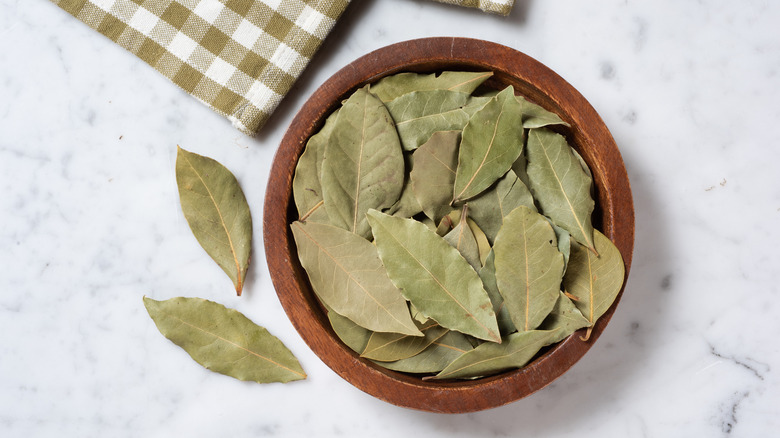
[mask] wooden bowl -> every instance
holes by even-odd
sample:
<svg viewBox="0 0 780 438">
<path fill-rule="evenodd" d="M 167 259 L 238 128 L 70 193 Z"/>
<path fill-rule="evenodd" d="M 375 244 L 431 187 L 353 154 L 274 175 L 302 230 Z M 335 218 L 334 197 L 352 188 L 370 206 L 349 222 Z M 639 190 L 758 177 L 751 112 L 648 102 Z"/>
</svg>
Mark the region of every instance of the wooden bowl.
<svg viewBox="0 0 780 438">
<path fill-rule="evenodd" d="M 279 298 L 291 321 L 310 348 L 334 371 L 356 387 L 378 398 L 399 406 L 440 413 L 464 413 L 500 406 L 527 396 L 549 384 L 572 366 L 586 353 L 608 324 L 623 291 L 607 313 L 598 320 L 587 343 L 574 335 L 544 352 L 524 368 L 472 381 L 424 381 L 417 377 L 388 370 L 363 359 L 340 341 L 331 328 L 325 312 L 312 290 L 305 272 L 300 264 L 289 224 L 298 218 L 292 195 L 292 180 L 296 164 L 309 137 L 320 129 L 326 117 L 355 90 L 388 75 L 406 71 L 428 73 L 449 70 L 494 71 L 494 75 L 485 85 L 498 90 L 512 84 L 517 93 L 557 114 L 572 126 L 563 132 L 589 165 L 594 176 L 596 203 L 593 224 L 613 241 L 623 255 L 626 278 L 631 264 L 634 236 L 634 215 L 632 197 L 626 170 L 615 142 L 601 118 L 581 94 L 554 72 L 535 60 L 513 49 L 486 41 L 458 38 L 427 38 L 399 43 L 377 50 L 358 59 L 337 72 L 316 91 L 294 118 L 277 151 L 269 178 L 264 209 L 264 235 L 267 263 Z"/>
</svg>

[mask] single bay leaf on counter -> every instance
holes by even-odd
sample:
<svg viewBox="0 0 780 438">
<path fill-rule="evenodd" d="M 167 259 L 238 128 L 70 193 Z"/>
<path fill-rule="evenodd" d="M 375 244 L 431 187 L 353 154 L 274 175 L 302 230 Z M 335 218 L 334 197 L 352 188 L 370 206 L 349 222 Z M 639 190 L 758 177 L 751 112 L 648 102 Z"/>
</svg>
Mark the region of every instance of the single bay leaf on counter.
<svg viewBox="0 0 780 438">
<path fill-rule="evenodd" d="M 464 72 L 446 71 L 439 74 L 422 74 L 407 72 L 385 77 L 371 86 L 371 91 L 384 102 L 389 102 L 405 94 L 416 91 L 433 90 L 443 90 L 456 91 L 470 94 L 486 80 L 492 76 L 493 72 Z"/>
<path fill-rule="evenodd" d="M 543 128 L 530 130 L 527 146 L 529 186 L 543 214 L 551 219 L 555 224 L 568 231 L 574 240 L 595 251 L 593 240 L 593 228 L 591 218 L 595 203 L 591 195 L 592 180 L 582 168 L 580 163 L 563 136 Z"/>
<path fill-rule="evenodd" d="M 163 335 L 186 351 L 195 361 L 210 370 L 245 381 L 254 381 L 259 383 L 284 382 L 305 379 L 306 375 L 297 360 L 279 339 L 270 334 L 267 330 L 256 325 L 242 314 L 234 310 L 204 299 L 179 297 L 163 301 L 157 301 L 144 296 L 144 305 L 159 330 Z"/>
<path fill-rule="evenodd" d="M 451 363 L 434 378 L 438 379 L 463 378 L 486 376 L 510 369 L 519 368 L 527 364 L 543 346 L 549 345 L 556 332 L 550 331 L 533 330 L 529 331 L 519 332 L 506 336 L 501 344 L 491 343 L 483 343 L 473 350 L 462 355 Z"/>
<path fill-rule="evenodd" d="M 479 270 L 479 275 L 488 294 L 492 303 L 494 311 L 497 316 L 497 321 L 502 337 L 518 330 L 512 320 L 508 310 L 504 304 L 504 300 L 499 291 L 496 280 L 495 267 L 495 253 L 491 250 L 487 257 L 483 267 Z"/>
<path fill-rule="evenodd" d="M 391 117 L 383 103 L 364 88 L 358 90 L 344 102 L 326 145 L 321 177 L 324 205 L 331 223 L 366 238 L 370 238 L 370 228 L 365 218 L 365 213 L 369 208 L 384 209 L 390 207 L 398 200 L 404 185 L 404 163 L 400 142 Z"/>
<path fill-rule="evenodd" d="M 322 162 L 326 145 L 334 128 L 339 111 L 337 110 L 329 115 L 320 131 L 309 139 L 304 150 L 297 163 L 292 185 L 294 198 L 300 219 L 329 224 L 326 208 L 322 207 L 323 202 L 320 178 Z"/>
<path fill-rule="evenodd" d="M 444 240 L 457 250 L 475 270 L 478 272 L 481 267 L 479 246 L 472 230 L 468 223 L 468 203 L 463 208 L 459 223 L 451 231 L 444 236 Z"/>
<path fill-rule="evenodd" d="M 414 336 L 422 336 L 412 320 L 406 302 L 400 292 L 390 280 L 378 256 L 376 247 L 368 241 L 355 234 L 331 225 L 314 223 L 302 223 L 296 221 L 291 226 L 298 250 L 298 256 L 307 273 L 315 293 L 328 307 L 358 324 L 373 331 L 402 333 Z"/>
<path fill-rule="evenodd" d="M 611 306 L 621 289 L 624 279 L 625 269 L 621 253 L 608 238 L 596 229 L 594 234 L 596 253 L 588 250 L 583 246 L 576 244 L 572 244 L 569 265 L 563 280 L 564 289 L 577 298 L 575 305 L 590 323 L 595 323 Z"/>
<path fill-rule="evenodd" d="M 469 116 L 462 108 L 470 98 L 467 93 L 456 92 L 444 90 L 432 90 L 430 91 L 417 91 L 406 94 L 386 104 L 387 108 L 394 120 L 403 149 L 407 151 L 413 150 L 429 140 L 434 132 L 440 131 L 461 130 L 469 120 Z"/>
<path fill-rule="evenodd" d="M 420 325 L 419 329 L 424 336 L 411 336 L 395 333 L 380 333 L 376 332 L 372 333 L 364 349 L 361 354 L 362 357 L 374 360 L 386 362 L 395 361 L 411 357 L 423 351 L 434 342 L 446 334 L 448 330 L 432 320 L 429 320 L 425 323 Z"/>
<path fill-rule="evenodd" d="M 539 106 L 527 100 L 521 96 L 516 97 L 522 108 L 523 116 L 523 126 L 528 129 L 537 128 L 553 125 L 558 125 L 569 126 L 569 123 L 563 122 L 557 114 L 550 112 Z"/>
<path fill-rule="evenodd" d="M 528 189 L 511 169 L 490 188 L 468 202 L 470 216 L 482 229 L 489 240 L 493 242 L 503 223 L 503 218 L 517 207 L 523 205 L 536 212 L 532 195 Z"/>
<path fill-rule="evenodd" d="M 581 328 L 591 326 L 591 324 L 576 307 L 574 303 L 562 292 L 559 292 L 558 300 L 550 313 L 540 326 L 540 330 L 548 330 L 555 331 L 555 335 L 550 343 L 555 343 L 559 342 Z"/>
<path fill-rule="evenodd" d="M 241 295 L 251 255 L 252 225 L 250 210 L 243 192 L 238 182 L 232 173 L 215 160 L 178 148 L 176 163 L 176 177 L 182 210 L 191 230 L 201 246 L 223 270 L 233 282 L 237 295 Z"/>
<path fill-rule="evenodd" d="M 498 234 L 494 245 L 496 276 L 497 285 L 516 327 L 521 331 L 528 331 L 538 327 L 552 309 L 557 300 L 563 275 L 563 256 L 558 252 L 555 234 L 547 219 L 524 206 L 519 206 L 505 218 L 504 223 Z"/>
<path fill-rule="evenodd" d="M 376 362 L 377 364 L 389 369 L 396 371 L 410 373 L 436 373 L 442 370 L 450 363 L 458 357 L 474 348 L 462 333 L 451 331 L 447 331 L 443 336 L 435 341 L 423 351 L 409 358 L 391 362 Z"/>
<path fill-rule="evenodd" d="M 455 172 L 457 165 L 458 145 L 460 141 L 460 131 L 441 131 L 433 134 L 427 142 L 414 151 L 413 156 L 414 166 L 410 174 L 413 192 L 426 215 L 437 222 L 452 210 L 449 204 L 452 200 L 453 185 L 455 178 Z"/>
<path fill-rule="evenodd" d="M 500 342 L 499 332 L 491 303 L 478 275 L 463 257 L 442 238 L 421 223 L 414 220 L 393 217 L 371 209 L 368 215 L 380 257 L 392 281 L 422 314 L 433 319 L 443 326 L 485 340 Z"/>
<path fill-rule="evenodd" d="M 472 198 L 491 186 L 494 182 L 508 171 L 522 151 L 524 134 L 522 123 L 522 115 L 520 105 L 515 98 L 513 89 L 510 85 L 493 98 L 471 117 L 467 125 L 463 128 L 461 144 L 459 149 L 458 164 L 454 186 L 454 198 L 456 202 Z"/>
</svg>

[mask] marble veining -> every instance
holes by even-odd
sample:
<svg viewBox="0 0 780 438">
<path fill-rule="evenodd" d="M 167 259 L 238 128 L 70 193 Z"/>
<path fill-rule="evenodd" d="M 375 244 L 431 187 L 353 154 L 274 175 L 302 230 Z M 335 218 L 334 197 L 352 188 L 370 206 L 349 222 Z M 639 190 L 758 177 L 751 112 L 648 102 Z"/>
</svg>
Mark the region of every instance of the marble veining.
<svg viewBox="0 0 780 438">
<path fill-rule="evenodd" d="M 776 281 L 780 235 L 779 123 L 780 3 L 763 0 L 654 1 L 607 0 L 603 2 L 518 0 L 511 16 L 502 18 L 425 0 L 356 0 L 258 137 L 247 137 L 139 60 L 46 1 L 0 0 L 0 386 L 0 436 L 145 436 L 360 436 L 729 437 L 773 436 L 780 427 L 779 293 Z M 273 153 L 296 111 L 322 82 L 345 64 L 374 49 L 403 40 L 432 36 L 462 36 L 490 40 L 515 48 L 543 62 L 575 86 L 599 112 L 617 141 L 631 180 L 637 222 L 634 260 L 625 295 L 610 325 L 589 353 L 560 379 L 538 393 L 504 407 L 468 415 L 443 416 L 398 408 L 361 393 L 326 367 L 301 340 L 282 310 L 267 272 L 261 234 L 264 193 Z M 285 385 L 249 384 L 206 371 L 158 333 L 142 306 L 143 295 L 157 299 L 197 295 L 239 310 L 283 340 L 300 360 L 310 379 Z M 217 159 L 237 174 L 252 209 L 255 228 L 253 261 L 242 298 L 235 297 L 230 281 L 199 247 L 180 213 L 174 175 L 176 145 Z"/>
</svg>

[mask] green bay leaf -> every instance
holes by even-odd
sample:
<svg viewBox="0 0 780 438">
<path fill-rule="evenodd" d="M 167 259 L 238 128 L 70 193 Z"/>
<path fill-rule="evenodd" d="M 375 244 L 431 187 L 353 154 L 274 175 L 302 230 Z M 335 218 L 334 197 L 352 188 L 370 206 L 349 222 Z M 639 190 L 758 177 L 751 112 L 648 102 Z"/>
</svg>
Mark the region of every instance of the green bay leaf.
<svg viewBox="0 0 780 438">
<path fill-rule="evenodd" d="M 433 134 L 430 139 L 413 153 L 414 166 L 410 174 L 413 190 L 417 200 L 421 206 L 423 212 L 430 218 L 437 222 L 452 210 L 449 204 L 452 200 L 453 186 L 457 164 L 458 146 L 460 139 L 460 131 L 441 131 Z"/>
<path fill-rule="evenodd" d="M 334 331 L 341 341 L 354 351 L 359 354 L 364 350 L 370 337 L 373 332 L 356 324 L 350 319 L 339 314 L 331 309 L 328 309 L 327 316 Z"/>
<path fill-rule="evenodd" d="M 469 120 L 469 116 L 461 107 L 465 105 L 469 98 L 469 94 L 444 90 L 432 90 L 430 91 L 417 91 L 406 94 L 386 104 L 387 108 L 394 120 L 404 150 L 411 151 L 428 141 L 435 132 L 440 131 L 461 130 Z"/>
<path fill-rule="evenodd" d="M 558 252 L 555 234 L 547 219 L 524 206 L 519 206 L 504 219 L 504 223 L 496 238 L 494 246 L 496 275 L 497 285 L 516 327 L 521 331 L 528 331 L 538 327 L 551 310 L 557 300 L 563 274 L 563 256 Z"/>
<path fill-rule="evenodd" d="M 447 71 L 436 74 L 422 74 L 406 72 L 385 77 L 371 86 L 371 91 L 384 102 L 389 102 L 405 94 L 416 91 L 435 90 L 445 90 L 461 92 L 469 94 L 485 81 L 492 76 L 493 72 L 464 72 Z"/>
<path fill-rule="evenodd" d="M 443 326 L 481 339 L 500 342 L 500 338 L 494 312 L 490 301 L 478 275 L 463 257 L 443 239 L 430 230 L 425 225 L 414 220 L 393 217 L 371 209 L 368 216 L 376 241 L 378 251 L 392 281 L 423 315 L 433 319 Z"/>
<path fill-rule="evenodd" d="M 491 250 L 487 257 L 483 267 L 479 270 L 479 275 L 483 283 L 483 285 L 489 296 L 495 312 L 497 316 L 497 322 L 502 336 L 505 336 L 518 330 L 512 320 L 507 307 L 504 304 L 504 300 L 499 291 L 497 284 L 495 270 L 495 253 Z"/>
<path fill-rule="evenodd" d="M 344 102 L 326 145 L 321 177 L 324 205 L 331 223 L 366 238 L 370 238 L 370 229 L 365 217 L 366 211 L 371 208 L 382 209 L 390 207 L 398 200 L 404 185 L 404 162 L 399 140 L 391 117 L 383 103 L 364 88 L 358 90 Z"/>
<path fill-rule="evenodd" d="M 467 222 L 474 236 L 477 243 L 478 249 L 479 254 L 480 266 L 484 266 L 488 256 L 492 249 L 491 245 L 486 235 L 478 225 L 477 223 L 470 218 L 467 218 Z"/>
<path fill-rule="evenodd" d="M 470 216 L 482 229 L 489 240 L 494 241 L 497 234 L 503 223 L 503 219 L 518 206 L 523 205 L 536 212 L 532 195 L 528 189 L 512 170 L 510 170 L 486 191 L 469 201 L 469 208 Z"/>
<path fill-rule="evenodd" d="M 219 265 L 232 281 L 239 296 L 241 295 L 250 259 L 252 235 L 252 223 L 250 211 L 245 196 L 234 175 L 215 160 L 178 148 L 176 163 L 176 177 L 182 210 L 192 232 L 200 244 L 213 260 Z"/>
<path fill-rule="evenodd" d="M 423 351 L 411 357 L 391 362 L 375 362 L 379 365 L 391 370 L 409 373 L 436 373 L 442 370 L 450 363 L 458 357 L 467 352 L 473 350 L 473 347 L 463 334 L 453 331 L 447 331 L 442 337 L 435 341 Z"/>
<path fill-rule="evenodd" d="M 593 228 L 591 218 L 595 203 L 591 195 L 592 178 L 587 175 L 564 137 L 544 128 L 530 130 L 527 147 L 529 187 L 543 214 L 551 219 L 555 224 L 569 232 L 574 240 L 595 251 L 593 240 Z"/>
<path fill-rule="evenodd" d="M 473 232 L 468 223 L 468 205 L 464 205 L 458 224 L 448 233 L 444 236 L 444 240 L 457 250 L 475 270 L 478 272 L 481 267 L 480 254 L 480 250 L 479 245 Z"/>
<path fill-rule="evenodd" d="M 489 343 L 484 343 L 478 346 L 473 350 L 462 355 L 451 363 L 434 378 L 438 379 L 467 378 L 486 376 L 500 372 L 524 366 L 531 360 L 542 347 L 550 344 L 556 332 L 550 331 L 533 330 L 533 331 L 520 332 L 508 335 L 501 344 Z"/>
<path fill-rule="evenodd" d="M 621 290 L 624 279 L 625 269 L 622 257 L 619 251 L 609 239 L 597 230 L 594 233 L 597 254 L 576 243 L 572 245 L 568 268 L 563 280 L 564 289 L 577 298 L 575 305 L 590 323 L 595 323 L 610 307 Z"/>
<path fill-rule="evenodd" d="M 513 88 L 509 86 L 498 94 L 473 115 L 463 130 L 458 159 L 458 164 L 454 186 L 454 201 L 459 201 L 472 198 L 491 186 L 494 182 L 508 171 L 522 151 L 524 135 L 520 105 L 515 98 Z"/>
<path fill-rule="evenodd" d="M 309 138 L 305 148 L 297 163 L 293 183 L 293 196 L 300 218 L 314 222 L 329 223 L 326 209 L 322 207 L 323 201 L 320 174 L 326 146 L 334 127 L 339 111 L 337 110 L 327 117 L 324 125 L 318 133 Z"/>
<path fill-rule="evenodd" d="M 516 97 L 522 108 L 523 116 L 523 126 L 528 129 L 539 128 L 552 125 L 558 125 L 569 126 L 569 124 L 561 120 L 557 114 L 548 111 L 540 106 L 529 101 L 520 95 Z"/>
<path fill-rule="evenodd" d="M 418 327 L 424 336 L 411 336 L 395 333 L 382 333 L 376 332 L 372 333 L 364 349 L 361 354 L 361 357 L 379 361 L 388 362 L 405 359 L 413 356 L 423 351 L 434 342 L 446 334 L 448 330 L 434 321 L 430 320 Z"/>
<path fill-rule="evenodd" d="M 551 343 L 556 343 L 564 339 L 573 333 L 578 329 L 591 326 L 591 323 L 585 318 L 572 301 L 563 292 L 559 292 L 558 300 L 550 313 L 540 326 L 540 330 L 548 330 L 555 331 L 556 335 L 552 338 Z"/>
<path fill-rule="evenodd" d="M 242 314 L 234 310 L 204 299 L 179 297 L 163 301 L 157 301 L 144 296 L 144 305 L 159 330 L 164 336 L 183 349 L 198 363 L 212 371 L 227 375 L 243 381 L 254 381 L 259 383 L 284 382 L 305 379 L 306 375 L 297 360 L 279 339 L 270 334 L 265 328 L 256 325 Z"/>
<path fill-rule="evenodd" d="M 296 243 L 300 260 L 307 273 L 315 293 L 328 307 L 358 324 L 373 331 L 402 333 L 417 336 L 422 335 L 413 323 L 406 302 L 400 292 L 390 280 L 373 244 L 359 236 L 337 227 L 325 224 L 294 222 L 291 227 Z"/>
</svg>

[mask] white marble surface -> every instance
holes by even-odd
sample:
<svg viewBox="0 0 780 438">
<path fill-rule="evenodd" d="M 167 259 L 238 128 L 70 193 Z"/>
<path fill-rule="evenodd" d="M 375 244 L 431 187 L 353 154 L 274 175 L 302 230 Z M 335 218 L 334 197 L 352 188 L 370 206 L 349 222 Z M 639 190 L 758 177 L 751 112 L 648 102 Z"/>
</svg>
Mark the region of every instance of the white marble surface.
<svg viewBox="0 0 780 438">
<path fill-rule="evenodd" d="M 247 137 L 140 61 L 45 0 L 0 0 L 0 437 L 334 436 L 587 436 L 656 437 L 773 436 L 780 427 L 780 295 L 777 284 L 780 236 L 780 104 L 780 3 L 768 0 L 545 1 L 520 0 L 508 19 L 422 0 L 357 0 L 259 137 Z M 637 219 L 636 249 L 628 289 L 610 326 L 592 349 L 573 369 L 542 392 L 504 407 L 469 415 L 438 415 L 397 408 L 366 395 L 337 376 L 308 349 L 283 312 L 269 278 L 260 234 L 264 192 L 273 154 L 294 113 L 317 86 L 344 64 L 378 47 L 410 38 L 446 35 L 477 37 L 509 45 L 542 61 L 579 89 L 601 114 L 619 144 L 632 183 Z M 238 309 L 282 339 L 300 359 L 310 379 L 288 385 L 243 383 L 205 370 L 159 334 L 142 306 L 142 295 L 162 299 L 182 295 L 208 298 Z M 239 177 L 255 217 L 254 262 L 243 298 L 235 297 L 228 279 L 197 245 L 179 210 L 173 167 L 176 144 L 221 161 Z"/>
</svg>

